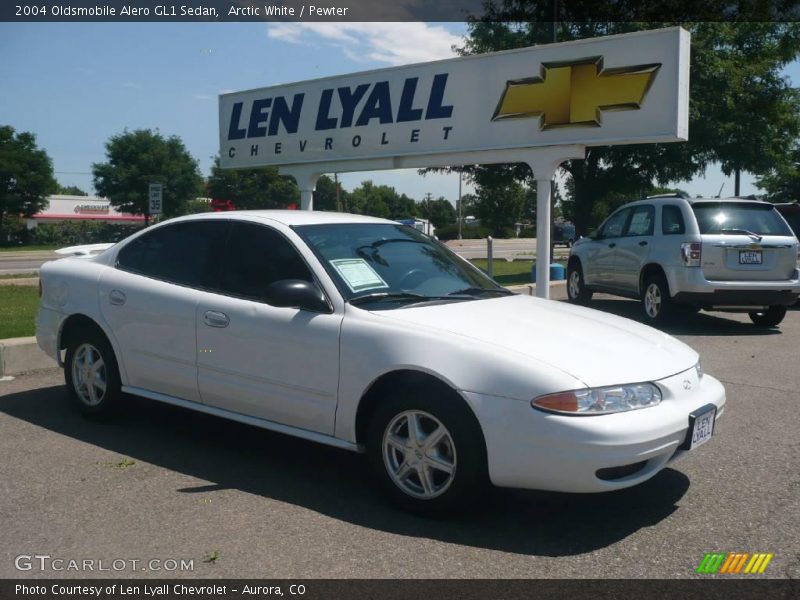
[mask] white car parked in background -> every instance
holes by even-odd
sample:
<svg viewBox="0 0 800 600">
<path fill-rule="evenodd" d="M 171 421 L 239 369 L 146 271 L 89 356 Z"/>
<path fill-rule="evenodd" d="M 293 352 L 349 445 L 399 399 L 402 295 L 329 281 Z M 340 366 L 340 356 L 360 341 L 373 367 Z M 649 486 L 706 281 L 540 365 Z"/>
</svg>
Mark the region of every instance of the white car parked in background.
<svg viewBox="0 0 800 600">
<path fill-rule="evenodd" d="M 416 511 L 442 511 L 479 498 L 480 487 L 490 480 L 494 485 L 574 492 L 598 492 L 629 487 L 649 479 L 677 457 L 709 440 L 726 399 L 721 383 L 702 372 L 696 352 L 670 336 L 635 322 L 581 307 L 511 294 L 443 245 L 412 228 L 389 221 L 362 216 L 302 211 L 217 212 L 170 220 L 137 233 L 93 258 L 69 258 L 45 264 L 41 270 L 42 298 L 36 326 L 39 345 L 64 366 L 69 396 L 87 416 L 112 412 L 125 392 L 355 451 L 366 451 L 381 486 L 403 506 Z"/>
<path fill-rule="evenodd" d="M 749 313 L 755 325 L 768 327 L 777 326 L 783 319 L 787 310 L 800 296 L 800 272 L 797 268 L 798 241 L 789 226 L 771 203 L 742 199 L 687 199 L 673 195 L 662 195 L 631 203 L 620 208 L 607 218 L 594 235 L 578 240 L 572 248 L 567 269 L 567 289 L 570 302 L 587 304 L 595 291 L 641 299 L 645 318 L 651 323 L 660 323 L 680 312 L 702 309 Z"/>
</svg>

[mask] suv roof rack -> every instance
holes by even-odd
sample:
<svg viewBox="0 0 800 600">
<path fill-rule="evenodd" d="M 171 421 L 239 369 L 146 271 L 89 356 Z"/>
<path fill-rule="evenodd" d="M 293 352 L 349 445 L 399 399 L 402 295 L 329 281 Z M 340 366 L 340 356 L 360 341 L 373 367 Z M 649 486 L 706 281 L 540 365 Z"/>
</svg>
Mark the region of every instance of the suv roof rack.
<svg viewBox="0 0 800 600">
<path fill-rule="evenodd" d="M 666 193 L 658 194 L 647 196 L 646 199 L 671 198 L 689 198 L 689 195 L 684 192 L 670 192 Z"/>
</svg>

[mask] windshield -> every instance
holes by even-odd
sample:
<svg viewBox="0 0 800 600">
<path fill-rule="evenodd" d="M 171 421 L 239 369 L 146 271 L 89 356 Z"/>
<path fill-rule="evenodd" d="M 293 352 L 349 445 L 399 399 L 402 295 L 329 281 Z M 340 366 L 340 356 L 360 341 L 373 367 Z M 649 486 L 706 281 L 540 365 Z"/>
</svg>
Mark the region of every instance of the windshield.
<svg viewBox="0 0 800 600">
<path fill-rule="evenodd" d="M 792 233 L 785 222 L 771 205 L 728 202 L 704 202 L 691 205 L 701 234 L 746 234 L 791 236 Z"/>
<path fill-rule="evenodd" d="M 347 223 L 297 226 L 295 230 L 313 250 L 335 282 L 345 299 L 353 303 L 363 304 L 372 302 L 390 307 L 402 304 L 431 301 L 459 301 L 491 297 L 509 293 L 478 269 L 459 257 L 439 242 L 406 225 L 383 223 Z"/>
</svg>

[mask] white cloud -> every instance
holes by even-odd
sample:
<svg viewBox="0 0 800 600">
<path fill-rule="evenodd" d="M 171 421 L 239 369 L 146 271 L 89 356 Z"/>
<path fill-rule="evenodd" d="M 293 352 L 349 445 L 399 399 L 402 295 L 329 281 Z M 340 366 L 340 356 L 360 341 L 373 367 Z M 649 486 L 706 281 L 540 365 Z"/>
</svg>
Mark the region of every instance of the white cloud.
<svg viewBox="0 0 800 600">
<path fill-rule="evenodd" d="M 214 100 L 217 98 L 215 97 L 207 94 L 197 93 L 193 94 L 193 98 L 197 100 L 205 101 L 206 100 Z"/>
<path fill-rule="evenodd" d="M 277 23 L 268 25 L 267 35 L 272 39 L 292 43 L 322 42 L 327 45 L 339 48 L 350 59 L 361 62 L 375 61 L 395 65 L 409 64 L 447 58 L 455 56 L 451 46 L 461 44 L 461 38 L 442 27 L 419 22 L 326 23 L 328 22 L 295 23 Z"/>
</svg>

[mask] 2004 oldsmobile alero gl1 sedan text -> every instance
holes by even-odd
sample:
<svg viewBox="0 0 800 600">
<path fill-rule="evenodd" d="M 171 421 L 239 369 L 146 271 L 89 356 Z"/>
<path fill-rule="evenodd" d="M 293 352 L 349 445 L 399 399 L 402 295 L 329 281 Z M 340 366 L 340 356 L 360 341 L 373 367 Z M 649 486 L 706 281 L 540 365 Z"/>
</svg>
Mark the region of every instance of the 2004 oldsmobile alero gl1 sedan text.
<svg viewBox="0 0 800 600">
<path fill-rule="evenodd" d="M 42 298 L 37 320 L 37 343 L 64 367 L 68 394 L 87 416 L 111 413 L 125 392 L 367 454 L 371 467 L 385 491 L 408 509 L 425 512 L 448 510 L 475 498 L 483 484 L 571 492 L 598 492 L 628 487 L 646 481 L 679 456 L 708 441 L 725 403 L 724 389 L 716 379 L 703 373 L 697 353 L 669 335 L 629 320 L 582 307 L 512 294 L 436 241 L 405 225 L 365 216 L 303 211 L 255 211 L 205 214 L 171 220 L 141 231 L 92 258 L 68 258 L 44 264 L 41 272 Z"/>
</svg>

